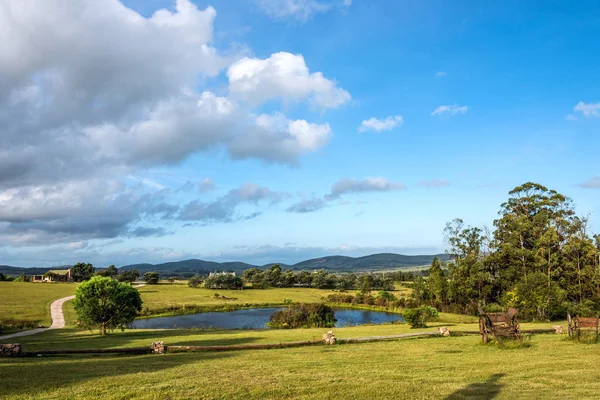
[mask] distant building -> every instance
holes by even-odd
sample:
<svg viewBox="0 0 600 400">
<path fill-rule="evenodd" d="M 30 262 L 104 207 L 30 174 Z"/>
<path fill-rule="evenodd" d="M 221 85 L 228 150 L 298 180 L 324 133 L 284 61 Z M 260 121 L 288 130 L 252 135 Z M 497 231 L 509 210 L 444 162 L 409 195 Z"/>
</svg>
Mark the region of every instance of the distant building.
<svg viewBox="0 0 600 400">
<path fill-rule="evenodd" d="M 47 271 L 44 275 L 31 275 L 31 282 L 72 282 L 71 269 L 65 270 L 51 270 Z"/>
<path fill-rule="evenodd" d="M 227 275 L 236 276 L 236 273 L 234 272 L 226 272 L 222 271 L 224 272 L 211 272 L 209 273 L 209 277 L 214 277 L 223 275 Z"/>
</svg>

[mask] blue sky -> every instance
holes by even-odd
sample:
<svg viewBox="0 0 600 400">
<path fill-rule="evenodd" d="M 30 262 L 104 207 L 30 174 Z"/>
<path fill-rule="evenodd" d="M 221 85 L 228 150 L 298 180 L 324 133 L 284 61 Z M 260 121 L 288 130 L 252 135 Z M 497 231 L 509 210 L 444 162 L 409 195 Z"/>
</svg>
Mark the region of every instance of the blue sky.
<svg viewBox="0 0 600 400">
<path fill-rule="evenodd" d="M 600 94 L 598 38 L 600 34 L 600 6 L 597 2 L 489 1 L 472 2 L 359 0 L 217 0 L 213 1 L 129 0 L 107 2 L 104 8 L 87 1 L 34 10 L 12 0 L 0 16 L 14 45 L 0 51 L 0 104 L 10 111 L 1 115 L 0 145 L 0 221 L 0 265 L 40 266 L 87 261 L 103 266 L 197 258 L 257 263 L 297 261 L 330 254 L 359 255 L 388 251 L 416 254 L 443 252 L 442 228 L 457 216 L 473 226 L 491 225 L 509 190 L 524 182 L 535 181 L 573 198 L 578 213 L 590 216 L 592 230 L 600 233 Z M 33 33 L 21 31 L 25 25 L 37 27 Z"/>
</svg>

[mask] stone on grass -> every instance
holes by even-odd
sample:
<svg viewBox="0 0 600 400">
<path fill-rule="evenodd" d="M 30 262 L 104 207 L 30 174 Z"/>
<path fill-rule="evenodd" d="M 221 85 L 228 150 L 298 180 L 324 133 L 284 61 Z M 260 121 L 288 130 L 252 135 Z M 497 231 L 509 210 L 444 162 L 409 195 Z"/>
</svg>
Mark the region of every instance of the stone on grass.
<svg viewBox="0 0 600 400">
<path fill-rule="evenodd" d="M 438 331 L 438 333 L 445 337 L 451 336 L 450 335 L 450 330 L 446 327 L 439 327 L 437 331 Z"/>
<path fill-rule="evenodd" d="M 564 333 L 563 328 L 562 326 L 558 325 L 554 325 L 553 324 L 552 329 L 554 329 L 556 334 L 562 334 Z"/>
<path fill-rule="evenodd" d="M 0 344 L 0 356 L 20 356 L 22 352 L 22 348 L 21 344 Z"/>
<path fill-rule="evenodd" d="M 328 331 L 327 333 L 323 335 L 323 338 L 325 342 L 325 344 L 332 345 L 336 343 L 336 340 L 333 331 Z"/>
</svg>

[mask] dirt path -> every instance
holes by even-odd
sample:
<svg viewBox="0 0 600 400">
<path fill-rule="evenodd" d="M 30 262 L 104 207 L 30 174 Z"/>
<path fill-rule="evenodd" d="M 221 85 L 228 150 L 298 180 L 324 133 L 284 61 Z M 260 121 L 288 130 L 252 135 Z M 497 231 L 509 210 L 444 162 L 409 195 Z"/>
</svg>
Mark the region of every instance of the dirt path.
<svg viewBox="0 0 600 400">
<path fill-rule="evenodd" d="M 40 328 L 16 333 L 2 336 L 0 336 L 0 340 L 32 335 L 43 332 L 50 329 L 57 329 L 64 328 L 65 326 L 64 314 L 62 309 L 65 302 L 74 299 L 75 296 L 69 296 L 53 301 L 50 307 L 52 324 L 49 328 Z"/>
</svg>

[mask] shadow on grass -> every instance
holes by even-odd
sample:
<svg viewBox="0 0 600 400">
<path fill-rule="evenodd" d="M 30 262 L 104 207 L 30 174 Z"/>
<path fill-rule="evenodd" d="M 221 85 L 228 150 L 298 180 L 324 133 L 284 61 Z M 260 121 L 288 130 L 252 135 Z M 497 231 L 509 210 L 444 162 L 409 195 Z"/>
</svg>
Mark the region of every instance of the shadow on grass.
<svg viewBox="0 0 600 400">
<path fill-rule="evenodd" d="M 164 330 L 142 331 L 134 330 L 118 331 L 102 336 L 95 332 L 81 331 L 74 329 L 62 329 L 60 330 L 50 330 L 34 336 L 20 338 L 13 342 L 22 344 L 24 351 L 79 349 L 101 349 L 151 346 L 152 341 L 164 341 L 167 346 L 174 345 L 206 346 L 221 345 L 237 345 L 254 343 L 262 338 L 256 335 L 251 336 L 220 338 L 216 336 L 220 333 L 231 333 L 231 331 L 219 330 Z M 205 334 L 211 337 L 204 338 Z"/>
<path fill-rule="evenodd" d="M 446 397 L 446 400 L 475 399 L 493 399 L 498 396 L 503 386 L 503 384 L 497 382 L 506 374 L 493 374 L 484 383 L 474 383 L 467 386 L 452 393 Z"/>
<path fill-rule="evenodd" d="M 0 359 L 0 376 L 2 376 L 2 383 L 0 387 L 0 399 L 12 395 L 25 397 L 29 395 L 33 396 L 63 388 L 74 387 L 83 382 L 100 378 L 115 377 L 138 374 L 136 379 L 142 374 L 160 372 L 163 376 L 167 370 L 189 364 L 236 356 L 231 353 L 197 353 L 195 354 L 180 354 L 133 356 L 71 356 L 7 359 Z"/>
</svg>

